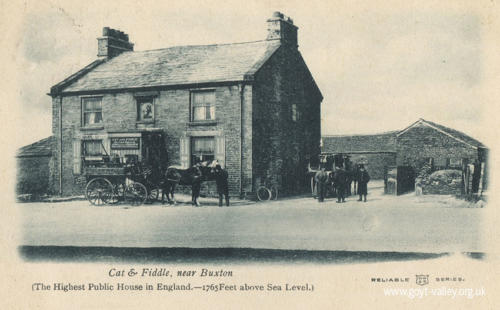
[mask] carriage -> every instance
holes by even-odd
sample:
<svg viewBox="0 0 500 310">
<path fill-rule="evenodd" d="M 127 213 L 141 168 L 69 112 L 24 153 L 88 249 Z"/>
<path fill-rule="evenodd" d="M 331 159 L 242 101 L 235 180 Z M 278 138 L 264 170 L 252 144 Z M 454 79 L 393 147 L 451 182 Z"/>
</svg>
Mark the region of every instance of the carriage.
<svg viewBox="0 0 500 310">
<path fill-rule="evenodd" d="M 109 155 L 104 145 L 98 146 L 99 152 L 105 153 L 98 156 L 84 156 L 84 164 L 83 173 L 86 182 L 85 189 L 85 196 L 90 203 L 97 206 L 115 204 L 121 202 L 125 202 L 132 205 L 139 205 L 156 201 L 159 195 L 162 178 L 162 170 L 161 163 L 166 161 L 166 150 L 162 132 L 141 132 L 137 137 L 129 138 L 111 138 L 110 147 L 113 153 Z"/>
<path fill-rule="evenodd" d="M 100 167 L 86 167 L 84 173 L 87 180 L 85 191 L 85 195 L 88 201 L 94 205 L 98 205 L 115 204 L 122 201 L 132 205 L 140 205 L 147 202 L 155 202 L 158 198 L 160 189 L 159 182 L 152 179 L 152 173 L 150 169 L 144 169 L 140 163 L 133 163 L 129 164 L 121 165 L 104 164 Z"/>
<path fill-rule="evenodd" d="M 328 185 L 328 194 L 336 196 L 336 192 L 335 185 L 333 181 L 334 179 L 335 167 L 341 167 L 347 172 L 349 180 L 348 190 L 347 194 L 350 195 L 351 193 L 351 187 L 350 183 L 354 181 L 354 194 L 356 191 L 356 173 L 358 169 L 358 165 L 353 165 L 353 164 L 349 155 L 341 153 L 336 154 L 321 154 L 315 166 L 317 168 L 312 168 L 310 163 L 308 169 L 308 175 L 310 178 L 311 190 L 312 196 L 316 198 L 317 194 L 317 186 L 315 178 L 316 173 L 320 171 L 321 167 L 325 167 L 325 170 L 328 174 L 330 181 Z"/>
</svg>

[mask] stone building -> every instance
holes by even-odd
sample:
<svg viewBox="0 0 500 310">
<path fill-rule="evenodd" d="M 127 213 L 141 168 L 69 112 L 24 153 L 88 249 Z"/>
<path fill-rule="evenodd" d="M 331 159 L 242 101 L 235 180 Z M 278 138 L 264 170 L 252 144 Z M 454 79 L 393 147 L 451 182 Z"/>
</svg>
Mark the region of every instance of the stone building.
<svg viewBox="0 0 500 310">
<path fill-rule="evenodd" d="M 397 142 L 396 146 L 397 156 L 397 165 L 404 166 L 411 166 L 417 171 L 427 162 L 433 166 L 440 169 L 453 168 L 461 169 L 463 165 L 486 161 L 487 148 L 479 141 L 457 130 L 423 119 L 419 120 L 402 130 L 397 135 Z"/>
<path fill-rule="evenodd" d="M 366 162 L 371 176 L 375 179 L 380 179 L 384 177 L 385 168 L 391 166 L 403 166 L 410 167 L 417 173 L 425 163 L 429 163 L 436 169 L 462 169 L 463 165 L 486 161 L 487 148 L 480 142 L 461 132 L 427 120 L 420 119 L 403 130 L 371 135 L 322 136 L 322 154 L 348 154 L 353 162 Z"/>
<path fill-rule="evenodd" d="M 322 154 L 326 155 L 343 154 L 348 156 L 353 163 L 363 163 L 369 172 L 372 179 L 383 179 L 384 175 L 385 167 L 396 165 L 396 137 L 397 131 L 393 131 L 379 134 L 365 135 L 331 135 L 322 137 Z"/>
<path fill-rule="evenodd" d="M 17 161 L 17 169 L 16 192 L 17 195 L 29 195 L 35 198 L 50 193 L 49 185 L 50 183 L 50 171 L 49 167 L 53 151 L 54 143 L 53 137 L 48 137 L 19 149 L 16 155 Z"/>
<path fill-rule="evenodd" d="M 187 167 L 199 161 L 216 159 L 226 167 L 228 174 L 231 195 L 244 195 L 253 192 L 262 182 L 271 182 L 278 185 L 283 193 L 300 191 L 307 183 L 305 173 L 308 161 L 320 154 L 320 107 L 322 95 L 298 49 L 297 27 L 290 18 L 276 11 L 267 22 L 268 34 L 265 40 L 241 43 L 188 46 L 177 46 L 158 50 L 134 51 L 128 35 L 115 29 L 104 28 L 102 37 L 98 38 L 98 59 L 86 67 L 51 88 L 53 115 L 52 129 L 55 142 L 52 170 L 54 192 L 66 195 L 83 192 L 82 176 L 87 162 L 106 154 L 144 159 L 150 151 L 145 145 L 152 139 L 166 146 L 166 155 L 161 157 L 162 165 L 180 164 Z"/>
</svg>

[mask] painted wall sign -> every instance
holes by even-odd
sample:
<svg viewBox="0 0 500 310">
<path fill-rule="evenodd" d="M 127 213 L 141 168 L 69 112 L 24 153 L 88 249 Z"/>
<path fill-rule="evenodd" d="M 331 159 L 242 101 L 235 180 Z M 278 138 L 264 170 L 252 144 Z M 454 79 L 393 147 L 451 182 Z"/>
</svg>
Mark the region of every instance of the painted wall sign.
<svg viewBox="0 0 500 310">
<path fill-rule="evenodd" d="M 139 149 L 140 142 L 140 138 L 136 137 L 118 137 L 116 138 L 111 138 L 111 149 Z"/>
</svg>

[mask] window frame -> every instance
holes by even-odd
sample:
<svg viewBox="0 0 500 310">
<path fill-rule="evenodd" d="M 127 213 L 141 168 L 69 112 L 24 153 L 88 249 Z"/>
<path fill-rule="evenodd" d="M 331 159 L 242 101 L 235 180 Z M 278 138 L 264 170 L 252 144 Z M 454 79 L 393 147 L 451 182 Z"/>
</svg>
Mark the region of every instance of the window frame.
<svg viewBox="0 0 500 310">
<path fill-rule="evenodd" d="M 103 139 L 91 139 L 87 140 L 81 140 L 81 148 L 80 152 L 81 162 L 81 167 L 93 166 L 91 165 L 92 159 L 93 160 L 97 162 L 101 161 L 104 155 L 105 157 L 106 153 L 107 152 L 103 152 L 104 145 L 103 144 Z M 90 142 L 98 143 L 100 147 L 100 154 L 86 154 L 87 149 L 86 147 L 86 143 L 92 143 Z"/>
<path fill-rule="evenodd" d="M 209 153 L 201 153 L 201 156 L 212 156 L 212 158 L 210 159 L 202 159 L 201 161 L 197 161 L 196 163 L 205 161 L 210 160 L 215 160 L 217 151 L 216 149 L 216 145 L 217 141 L 215 136 L 191 136 L 190 139 L 189 144 L 190 142 L 189 151 L 189 156 L 190 164 L 191 166 L 195 164 L 195 162 L 196 161 L 192 159 L 199 153 L 195 153 L 194 141 L 197 139 L 201 139 L 212 140 L 213 145 L 213 149 L 211 154 Z"/>
<path fill-rule="evenodd" d="M 216 110 L 216 93 L 215 89 L 199 89 L 195 90 L 191 90 L 190 92 L 190 96 L 189 121 L 192 123 L 210 123 L 215 122 L 217 121 Z M 202 93 L 212 93 L 213 95 L 213 101 L 212 103 L 211 101 L 209 105 L 202 105 L 205 109 L 204 113 L 205 117 L 204 119 L 195 119 L 195 97 L 197 94 L 201 94 Z M 213 109 L 213 118 L 209 119 L 206 118 L 207 112 L 207 107 L 209 107 Z"/>
<path fill-rule="evenodd" d="M 136 122 L 139 123 L 154 123 L 155 121 L 155 109 L 155 96 L 137 96 L 135 97 L 136 105 Z M 141 106 L 146 103 L 151 103 L 152 107 L 152 117 L 149 119 L 143 119 Z"/>
<path fill-rule="evenodd" d="M 81 127 L 84 128 L 102 128 L 104 127 L 104 123 L 103 102 L 103 96 L 82 96 L 81 98 L 80 96 L 81 123 Z M 87 99 L 99 99 L 100 105 L 100 110 L 101 116 L 100 121 L 99 123 L 87 124 L 85 122 L 85 117 L 86 113 L 95 113 L 100 111 L 98 110 L 92 110 L 88 111 L 84 108 L 86 108 L 85 104 Z"/>
</svg>

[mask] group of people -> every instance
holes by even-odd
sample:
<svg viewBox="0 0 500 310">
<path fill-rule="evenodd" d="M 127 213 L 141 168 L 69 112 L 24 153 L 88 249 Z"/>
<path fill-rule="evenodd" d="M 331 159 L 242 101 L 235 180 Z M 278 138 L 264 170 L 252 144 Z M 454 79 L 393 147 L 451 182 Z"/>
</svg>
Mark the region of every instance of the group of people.
<svg viewBox="0 0 500 310">
<path fill-rule="evenodd" d="M 342 167 L 335 167 L 334 171 L 330 173 L 326 172 L 324 166 L 315 174 L 315 179 L 317 191 L 317 197 L 319 202 L 323 202 L 327 193 L 329 185 L 333 184 L 337 199 L 337 203 L 341 203 L 345 202 L 346 194 L 350 193 L 351 175 Z M 357 191 L 359 197 L 358 201 L 367 201 L 367 185 L 370 179 L 370 177 L 363 164 L 362 163 L 354 177 L 358 184 Z"/>
<path fill-rule="evenodd" d="M 213 170 L 213 178 L 215 179 L 217 191 L 219 198 L 219 207 L 222 207 L 224 198 L 225 198 L 225 202 L 226 206 L 229 206 L 229 193 L 228 178 L 228 174 L 226 170 L 222 169 L 221 165 L 217 164 Z M 200 179 L 193 182 L 192 187 L 192 203 L 197 206 L 199 206 L 198 197 L 200 196 L 201 186 L 201 179 L 202 175 L 201 172 L 198 176 Z"/>
<path fill-rule="evenodd" d="M 164 203 L 164 198 L 166 197 L 169 203 L 175 203 L 174 193 L 177 185 L 190 185 L 192 190 L 192 204 L 196 206 L 200 206 L 198 199 L 200 196 L 202 182 L 208 180 L 215 180 L 219 197 L 219 206 L 222 207 L 224 198 L 225 198 L 226 206 L 229 206 L 229 197 L 228 174 L 226 170 L 222 169 L 221 165 L 217 163 L 213 166 L 206 162 L 202 163 L 199 163 L 187 169 L 181 169 L 173 166 L 168 168 L 165 174 L 165 178 L 162 189 L 162 203 Z"/>
</svg>

